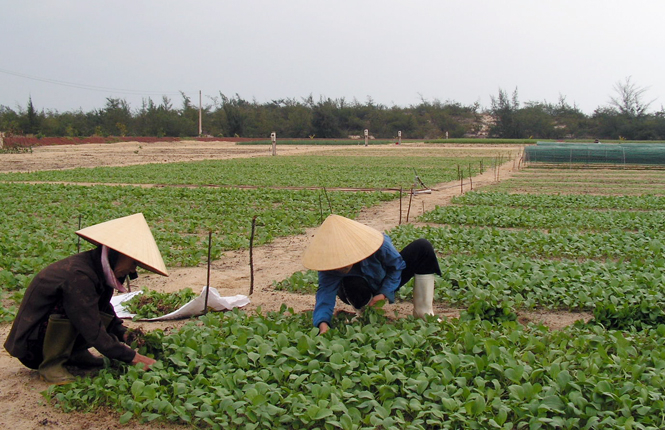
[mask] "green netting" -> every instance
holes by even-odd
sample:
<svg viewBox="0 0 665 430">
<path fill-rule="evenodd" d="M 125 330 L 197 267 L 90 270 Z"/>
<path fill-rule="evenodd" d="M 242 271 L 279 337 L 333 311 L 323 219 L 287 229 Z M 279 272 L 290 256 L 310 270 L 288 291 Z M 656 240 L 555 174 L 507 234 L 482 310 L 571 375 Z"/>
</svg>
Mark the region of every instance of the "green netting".
<svg viewBox="0 0 665 430">
<path fill-rule="evenodd" d="M 665 165 L 665 144 L 646 144 L 636 143 L 614 144 L 592 143 L 585 144 L 554 142 L 539 142 L 535 145 L 525 147 L 524 162 L 537 163 L 573 163 L 596 164 L 629 165 Z"/>
</svg>

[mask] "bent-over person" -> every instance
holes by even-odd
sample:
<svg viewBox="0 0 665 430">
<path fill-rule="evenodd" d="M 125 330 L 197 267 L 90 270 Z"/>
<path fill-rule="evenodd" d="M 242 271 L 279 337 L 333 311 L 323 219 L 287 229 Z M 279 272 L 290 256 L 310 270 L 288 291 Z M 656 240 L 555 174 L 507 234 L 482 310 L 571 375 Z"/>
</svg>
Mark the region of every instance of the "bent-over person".
<svg viewBox="0 0 665 430">
<path fill-rule="evenodd" d="M 115 290 L 126 292 L 123 283 L 126 277 L 135 278 L 137 266 L 164 276 L 168 276 L 163 260 L 143 214 L 139 213 L 85 228 L 76 232 L 81 237 L 96 245 L 95 249 L 79 253 L 47 266 L 34 277 L 26 291 L 8 337 L 4 345 L 6 350 L 29 368 L 38 370 L 41 378 L 49 383 L 62 384 L 72 382 L 75 378 L 64 366 L 65 364 L 86 367 L 103 366 L 103 358 L 93 355 L 88 348 L 93 347 L 106 357 L 134 364 L 142 363 L 145 369 L 155 363 L 154 359 L 141 355 L 124 343 L 125 327 L 116 314 L 110 302 Z"/>
<path fill-rule="evenodd" d="M 434 275 L 441 273 L 435 252 L 430 242 L 425 239 L 418 239 L 409 244 L 399 253 L 394 246 L 389 236 L 363 224 L 338 215 L 330 215 L 317 230 L 303 256 L 303 264 L 306 268 L 318 271 L 319 284 L 316 295 L 316 302 L 313 314 L 313 323 L 323 334 L 329 329 L 337 297 L 357 309 L 372 305 L 381 300 L 386 300 L 390 303 L 394 303 L 396 291 L 414 277 L 413 299 L 413 316 L 420 318 L 433 314 L 433 300 L 435 280 Z"/>
</svg>

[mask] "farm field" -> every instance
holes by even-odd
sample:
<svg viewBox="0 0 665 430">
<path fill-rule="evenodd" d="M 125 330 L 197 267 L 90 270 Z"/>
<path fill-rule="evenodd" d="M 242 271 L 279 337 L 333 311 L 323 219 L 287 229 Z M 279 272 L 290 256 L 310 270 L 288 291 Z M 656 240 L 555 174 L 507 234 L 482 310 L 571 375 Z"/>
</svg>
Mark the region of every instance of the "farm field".
<svg viewBox="0 0 665 430">
<path fill-rule="evenodd" d="M 162 326 L 150 336 L 162 347 L 146 346 L 162 361 L 153 371 L 143 373 L 123 367 L 104 370 L 96 377 L 50 393 L 62 408 L 76 410 L 65 415 L 46 403 L 32 409 L 34 426 L 40 420 L 71 429 L 89 420 L 110 428 L 151 428 L 171 428 L 173 421 L 209 428 L 662 428 L 663 383 L 660 373 L 665 361 L 663 299 L 663 244 L 658 224 L 663 208 L 663 187 L 651 197 L 622 192 L 621 171 L 595 171 L 593 178 L 605 192 L 583 193 L 586 171 L 544 171 L 532 168 L 517 171 L 509 161 L 499 173 L 489 170 L 473 179 L 477 191 L 460 196 L 460 185 L 452 179 L 430 195 L 415 195 L 409 225 L 404 225 L 407 200 L 389 199 L 355 203 L 348 214 L 389 233 L 398 247 L 419 236 L 429 237 L 439 255 L 443 274 L 437 283 L 436 311 L 445 321 L 409 319 L 410 285 L 401 290 L 402 301 L 352 321 L 342 312 L 333 331 L 319 337 L 311 326 L 312 288 L 316 277 L 291 274 L 302 271 L 297 254 L 303 250 L 312 227 L 303 236 L 290 232 L 257 250 L 259 293 L 247 310 L 206 316 L 196 323 Z M 167 282 L 160 286 L 158 277 L 146 276 L 145 286 L 165 290 L 202 285 L 201 269 L 176 266 Z M 227 283 L 246 257 L 245 250 L 220 250 L 211 285 Z M 1 392 L 20 397 L 18 385 L 31 383 L 43 389 L 32 374 L 15 364 L 8 364 Z M 572 181 L 553 181 L 548 192 L 529 185 L 554 172 Z M 631 179 L 658 182 L 665 179 L 664 172 L 642 171 Z M 10 419 L 19 420 L 21 407 L 15 402 Z M 104 407 L 93 414 L 79 413 L 91 405 Z M 246 293 L 246 278 L 243 286 L 227 290 Z M 34 394 L 23 394 L 23 400 L 36 402 Z M 346 192 L 340 200 L 357 198 Z"/>
</svg>

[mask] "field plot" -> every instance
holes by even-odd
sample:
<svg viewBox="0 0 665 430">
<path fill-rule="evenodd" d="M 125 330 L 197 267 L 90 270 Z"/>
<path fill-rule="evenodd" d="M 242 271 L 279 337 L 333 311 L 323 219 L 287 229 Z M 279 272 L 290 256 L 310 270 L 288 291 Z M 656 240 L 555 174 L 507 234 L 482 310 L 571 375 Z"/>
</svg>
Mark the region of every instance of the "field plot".
<svg viewBox="0 0 665 430">
<path fill-rule="evenodd" d="M 126 366 L 112 366 L 68 386 L 49 389 L 49 398 L 64 411 L 116 410 L 115 419 L 137 428 L 158 428 L 172 422 L 199 428 L 296 428 L 357 429 L 396 428 L 534 428 L 663 428 L 665 352 L 663 302 L 664 260 L 660 227 L 663 187 L 651 197 L 622 191 L 621 171 L 594 171 L 592 176 L 600 185 L 615 183 L 596 195 L 583 195 L 593 184 L 583 179 L 584 171 L 541 171 L 527 168 L 514 178 L 463 196 L 422 216 L 416 224 L 399 226 L 388 231 L 398 248 L 418 237 L 430 238 L 440 258 L 443 277 L 438 280 L 436 300 L 463 308 L 459 318 L 423 321 L 393 316 L 389 306 L 353 319 L 343 313 L 336 317 L 333 330 L 320 337 L 311 325 L 311 312 L 294 312 L 286 305 L 278 312 L 211 314 L 176 329 L 148 333 L 139 345 L 161 361 L 148 373 Z M 577 310 L 592 313 L 595 319 L 555 331 L 519 318 L 523 311 L 537 309 L 551 312 Z M 317 280 L 310 271 L 274 283 L 294 292 L 311 292 Z M 109 199 L 109 207 L 118 209 L 136 199 L 148 207 L 157 194 L 122 201 Z M 546 173 L 577 181 L 552 180 L 547 189 L 530 180 Z M 313 192 L 312 225 L 318 223 L 318 193 Z M 203 233 L 172 225 L 180 234 L 199 237 Z M 362 206 L 376 203 L 360 201 L 348 206 L 351 216 Z M 386 167 L 368 163 L 367 176 Z M 4 184 L 9 187 L 55 187 L 51 185 Z M 407 284 L 400 293 L 408 301 L 412 289 Z M 351 198 L 358 193 L 339 193 L 340 202 Z M 76 210 L 66 218 L 68 225 L 76 222 Z M 665 177 L 649 171 L 654 184 Z M 146 214 L 149 223 L 166 217 Z M 41 192 L 41 199 L 47 204 L 49 192 Z"/>
<path fill-rule="evenodd" d="M 205 161 L 121 167 L 106 167 L 24 173 L 9 173 L 0 175 L 0 181 L 48 181 L 101 183 L 239 186 L 274 187 L 380 188 L 408 189 L 413 186 L 416 173 L 431 185 L 455 180 L 458 174 L 457 170 L 460 165 L 467 176 L 470 169 L 473 175 L 490 168 L 493 161 L 490 157 L 472 157 L 454 158 L 430 157 L 426 155 L 410 156 L 402 152 L 399 157 L 380 155 L 380 151 L 369 149 L 362 156 L 355 150 L 346 151 L 344 155 L 318 155 L 250 158 L 244 159 Z"/>
<path fill-rule="evenodd" d="M 515 175 L 510 183 L 499 184 L 492 187 L 497 191 L 509 191 L 513 193 L 526 192 L 533 193 L 556 194 L 563 193 L 601 195 L 640 195 L 644 194 L 661 195 L 665 194 L 665 176 L 662 170 L 616 170 L 609 174 L 605 171 L 594 169 L 589 170 L 579 169 L 546 169 L 530 168 Z"/>
<path fill-rule="evenodd" d="M 72 233 L 78 229 L 79 215 L 84 226 L 142 211 L 153 228 L 154 235 L 168 266 L 196 266 L 207 257 L 207 232 L 213 231 L 216 239 L 212 252 L 213 258 L 219 258 L 223 250 L 247 248 L 252 216 L 259 216 L 262 224 L 255 239 L 257 245 L 271 241 L 275 237 L 302 233 L 304 227 L 317 225 L 321 218 L 320 205 L 321 193 L 306 190 L 292 191 L 261 189 L 254 190 L 187 188 L 155 188 L 99 186 L 0 184 L 0 193 L 3 203 L 0 213 L 4 220 L 12 220 L 12 227 L 0 230 L 0 284 L 3 292 L 23 290 L 36 271 L 77 251 L 77 237 Z M 327 197 L 338 213 L 353 217 L 361 208 L 395 197 L 385 193 L 356 193 L 343 195 L 338 192 L 330 192 Z M 12 306 L 3 309 L 4 319 L 11 318 Z M 83 241 L 81 249 L 88 249 L 89 245 Z"/>
<path fill-rule="evenodd" d="M 82 227 L 137 212 L 143 212 L 153 229 L 167 266 L 198 266 L 207 256 L 207 233 L 212 232 L 216 237 L 210 254 L 217 260 L 224 251 L 248 247 L 252 217 L 257 216 L 260 227 L 256 232 L 255 245 L 271 242 L 274 238 L 304 233 L 304 228 L 317 226 L 330 211 L 353 218 L 364 208 L 398 197 L 400 193 L 379 191 L 350 193 L 322 190 L 323 187 L 369 187 L 379 189 L 413 186 L 415 166 L 421 178 L 433 184 L 454 180 L 461 164 L 472 170 L 489 169 L 496 158 L 491 151 L 486 158 L 466 149 L 457 152 L 446 149 L 446 153 L 460 156 L 450 158 L 430 156 L 436 151 L 403 150 L 399 158 L 389 151 L 370 150 L 363 152 L 350 147 L 341 155 L 288 156 L 141 165 L 121 167 L 80 168 L 63 170 L 0 174 L 0 181 L 29 180 L 99 183 L 152 184 L 179 184 L 187 187 L 108 186 L 104 185 L 88 186 L 49 184 L 0 183 L 0 196 L 3 202 L 0 214 L 6 220 L 12 220 L 11 227 L 0 230 L 0 295 L 4 305 L 0 315 L 0 320 L 12 320 L 23 290 L 38 270 L 77 251 L 79 245 L 73 232 L 78 229 L 79 217 Z M 199 187 L 204 184 L 231 185 L 229 188 Z M 312 190 L 278 189 L 304 186 L 316 188 Z M 240 189 L 239 186 L 253 186 L 257 189 Z"/>
</svg>

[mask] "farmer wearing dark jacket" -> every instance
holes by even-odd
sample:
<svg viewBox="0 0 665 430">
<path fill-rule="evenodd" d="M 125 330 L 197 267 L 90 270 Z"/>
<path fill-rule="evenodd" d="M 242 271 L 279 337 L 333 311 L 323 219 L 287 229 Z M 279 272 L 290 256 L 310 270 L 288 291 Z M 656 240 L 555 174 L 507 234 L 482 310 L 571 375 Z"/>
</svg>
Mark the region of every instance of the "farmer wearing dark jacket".
<svg viewBox="0 0 665 430">
<path fill-rule="evenodd" d="M 9 353 L 31 369 L 37 369 L 42 379 L 53 384 L 63 384 L 74 381 L 74 377 L 65 369 L 64 364 L 88 367 L 103 365 L 103 359 L 92 355 L 88 348 L 93 347 L 109 358 L 134 364 L 142 363 L 145 370 L 156 361 L 140 354 L 123 343 L 126 329 L 116 314 L 110 302 L 115 290 L 126 292 L 122 284 L 126 277 L 135 278 L 137 266 L 168 277 L 163 260 L 143 215 L 139 213 L 92 226 L 75 232 L 98 247 L 94 249 L 77 254 L 52 264 L 38 273 L 27 288 L 15 320 L 4 346 Z"/>
<path fill-rule="evenodd" d="M 394 302 L 396 291 L 414 277 L 413 302 L 413 315 L 420 318 L 433 314 L 434 274 L 441 274 L 433 246 L 425 239 L 419 239 L 409 244 L 400 253 L 396 250 L 388 236 L 370 227 L 338 215 L 330 215 L 318 229 L 303 256 L 303 265 L 310 269 L 319 271 L 318 276 L 319 284 L 316 295 L 316 302 L 313 314 L 313 323 L 323 334 L 329 329 L 337 297 L 358 309 L 387 299 L 390 303 Z"/>
</svg>

